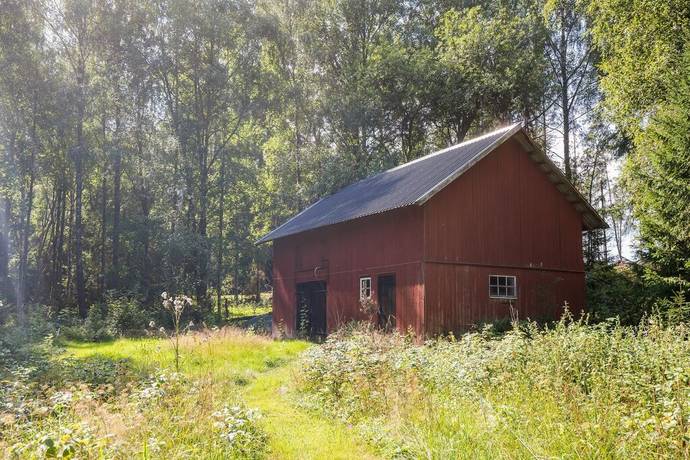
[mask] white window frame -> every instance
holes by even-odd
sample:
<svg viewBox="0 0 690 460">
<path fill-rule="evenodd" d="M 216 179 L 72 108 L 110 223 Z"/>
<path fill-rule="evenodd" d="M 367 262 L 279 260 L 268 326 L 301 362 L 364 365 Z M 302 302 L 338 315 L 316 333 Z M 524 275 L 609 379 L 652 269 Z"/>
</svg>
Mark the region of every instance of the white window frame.
<svg viewBox="0 0 690 460">
<path fill-rule="evenodd" d="M 365 277 L 359 277 L 359 284 L 360 300 L 370 299 L 372 294 L 372 279 L 369 275 Z"/>
<path fill-rule="evenodd" d="M 518 288 L 517 283 L 517 277 L 514 275 L 501 275 L 491 274 L 489 277 L 489 297 L 496 299 L 517 299 Z"/>
</svg>

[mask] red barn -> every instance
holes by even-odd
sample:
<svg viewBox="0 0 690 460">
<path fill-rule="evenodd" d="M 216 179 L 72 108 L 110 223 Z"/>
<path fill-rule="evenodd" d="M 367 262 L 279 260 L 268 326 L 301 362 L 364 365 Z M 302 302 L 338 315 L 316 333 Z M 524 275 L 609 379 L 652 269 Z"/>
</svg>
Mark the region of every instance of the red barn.
<svg viewBox="0 0 690 460">
<path fill-rule="evenodd" d="M 582 231 L 606 227 L 604 221 L 520 127 L 516 124 L 431 154 L 353 184 L 313 204 L 262 238 L 259 243 L 273 241 L 273 333 L 291 336 L 301 329 L 313 336 L 326 334 L 345 322 L 355 319 L 377 320 L 402 332 L 411 329 L 421 336 L 466 329 L 477 323 L 510 316 L 511 306 L 523 319 L 558 319 L 565 301 L 577 311 L 584 306 L 585 284 L 582 250 Z M 379 314 L 367 314 L 362 304 L 366 304 Z"/>
</svg>

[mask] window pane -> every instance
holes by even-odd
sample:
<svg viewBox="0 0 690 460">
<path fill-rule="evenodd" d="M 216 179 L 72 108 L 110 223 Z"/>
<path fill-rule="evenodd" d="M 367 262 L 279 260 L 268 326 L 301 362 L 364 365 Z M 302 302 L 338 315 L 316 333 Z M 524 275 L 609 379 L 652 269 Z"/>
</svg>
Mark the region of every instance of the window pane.
<svg viewBox="0 0 690 460">
<path fill-rule="evenodd" d="M 499 277 L 499 286 L 505 286 L 506 284 L 506 277 Z"/>
<path fill-rule="evenodd" d="M 514 286 L 515 280 L 515 278 L 511 276 L 506 278 L 507 284 L 509 286 Z"/>
<path fill-rule="evenodd" d="M 360 289 L 360 298 L 370 298 L 371 296 L 371 278 L 369 277 L 363 277 L 359 279 Z"/>
<path fill-rule="evenodd" d="M 491 286 L 490 289 L 490 295 L 496 297 L 494 296 L 498 296 L 498 287 L 496 286 Z"/>
<path fill-rule="evenodd" d="M 513 287 L 509 287 L 507 291 L 507 295 L 511 297 L 516 297 L 515 294 L 515 288 Z"/>
</svg>

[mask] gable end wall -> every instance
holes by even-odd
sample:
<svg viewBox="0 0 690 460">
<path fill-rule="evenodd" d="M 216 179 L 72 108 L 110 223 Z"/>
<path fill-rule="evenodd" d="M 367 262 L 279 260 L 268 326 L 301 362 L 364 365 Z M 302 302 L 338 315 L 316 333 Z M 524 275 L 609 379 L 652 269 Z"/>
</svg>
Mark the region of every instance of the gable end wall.
<svg viewBox="0 0 690 460">
<path fill-rule="evenodd" d="M 483 321 L 510 316 L 511 303 L 522 319 L 554 319 L 560 316 L 565 301 L 577 311 L 584 306 L 584 269 L 582 255 L 582 217 L 549 180 L 547 176 L 514 139 L 510 139 L 433 197 L 424 206 L 424 228 L 425 330 L 431 334 L 447 331 L 461 331 Z M 512 302 L 490 299 L 488 283 L 490 274 L 518 276 L 518 298 Z"/>
</svg>

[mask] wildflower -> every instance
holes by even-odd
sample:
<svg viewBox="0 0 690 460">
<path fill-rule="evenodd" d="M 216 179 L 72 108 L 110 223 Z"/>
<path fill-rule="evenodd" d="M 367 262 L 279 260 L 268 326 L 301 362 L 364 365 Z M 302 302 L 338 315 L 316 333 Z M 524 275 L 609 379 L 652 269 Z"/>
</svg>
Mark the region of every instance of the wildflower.
<svg viewBox="0 0 690 460">
<path fill-rule="evenodd" d="M 153 329 L 154 327 L 155 329 L 155 323 L 152 319 L 149 323 L 149 328 Z"/>
</svg>

